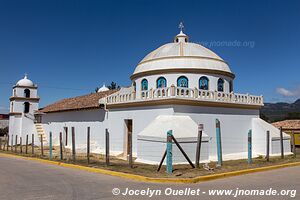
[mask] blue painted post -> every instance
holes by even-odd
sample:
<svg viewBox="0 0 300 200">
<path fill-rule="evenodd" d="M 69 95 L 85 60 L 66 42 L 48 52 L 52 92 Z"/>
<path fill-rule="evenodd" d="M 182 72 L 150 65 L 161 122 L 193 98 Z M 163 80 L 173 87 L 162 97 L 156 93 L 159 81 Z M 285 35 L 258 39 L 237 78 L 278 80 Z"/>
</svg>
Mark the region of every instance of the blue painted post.
<svg viewBox="0 0 300 200">
<path fill-rule="evenodd" d="M 221 166 L 222 166 L 222 152 L 221 137 L 221 133 L 220 122 L 217 118 L 216 121 L 216 132 L 217 148 L 218 160 L 218 164 L 216 165 Z"/>
<path fill-rule="evenodd" d="M 52 133 L 50 130 L 49 137 L 49 157 L 51 161 L 52 159 Z"/>
<path fill-rule="evenodd" d="M 248 133 L 248 164 L 252 164 L 252 130 L 250 129 Z"/>
<path fill-rule="evenodd" d="M 167 173 L 172 173 L 173 169 L 172 162 L 172 130 L 169 130 L 167 133 Z"/>
</svg>

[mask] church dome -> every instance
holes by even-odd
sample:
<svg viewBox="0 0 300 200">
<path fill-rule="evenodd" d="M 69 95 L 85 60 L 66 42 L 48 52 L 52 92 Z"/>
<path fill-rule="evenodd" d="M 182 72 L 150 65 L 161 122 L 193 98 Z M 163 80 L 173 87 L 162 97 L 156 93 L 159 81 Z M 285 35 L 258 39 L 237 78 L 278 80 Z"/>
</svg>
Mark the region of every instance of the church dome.
<svg viewBox="0 0 300 200">
<path fill-rule="evenodd" d="M 212 51 L 199 44 L 189 42 L 188 36 L 182 32 L 182 29 L 179 34 L 175 36 L 174 42 L 163 45 L 150 53 L 142 59 L 137 66 L 132 76 L 132 78 L 141 76 L 145 74 L 150 74 L 161 73 L 169 71 L 176 72 L 196 72 L 194 71 L 203 72 L 209 72 L 217 74 L 225 74 L 234 77 L 234 75 L 225 61 L 215 53 Z"/>
<path fill-rule="evenodd" d="M 17 86 L 21 86 L 30 87 L 34 86 L 34 83 L 30 80 L 28 79 L 26 73 L 24 77 L 24 78 L 20 80 L 16 83 Z"/>
</svg>

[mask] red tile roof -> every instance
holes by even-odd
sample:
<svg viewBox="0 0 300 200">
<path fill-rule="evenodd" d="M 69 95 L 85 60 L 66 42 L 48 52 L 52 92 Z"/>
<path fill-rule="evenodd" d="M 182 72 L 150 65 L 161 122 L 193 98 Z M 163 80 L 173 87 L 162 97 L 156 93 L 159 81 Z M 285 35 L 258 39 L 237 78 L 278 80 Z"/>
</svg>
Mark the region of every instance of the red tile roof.
<svg viewBox="0 0 300 200">
<path fill-rule="evenodd" d="M 282 127 L 284 129 L 300 129 L 300 120 L 283 120 L 285 121 L 281 121 L 273 123 L 271 124 L 278 128 Z"/>
<path fill-rule="evenodd" d="M 104 97 L 116 92 L 118 90 L 109 90 L 109 91 L 93 93 L 86 95 L 76 97 L 72 98 L 63 99 L 38 110 L 43 113 L 60 112 L 87 109 L 94 109 L 99 108 L 99 100 Z"/>
</svg>

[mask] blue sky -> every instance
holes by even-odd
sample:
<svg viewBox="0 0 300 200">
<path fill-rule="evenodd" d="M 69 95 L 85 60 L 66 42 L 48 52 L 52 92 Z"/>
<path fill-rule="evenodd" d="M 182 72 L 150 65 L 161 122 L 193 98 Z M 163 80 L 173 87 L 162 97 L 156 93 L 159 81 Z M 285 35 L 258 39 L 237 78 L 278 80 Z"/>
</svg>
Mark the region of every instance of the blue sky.
<svg viewBox="0 0 300 200">
<path fill-rule="evenodd" d="M 236 92 L 264 95 L 266 102 L 287 101 L 291 102 L 300 97 L 300 53 L 299 49 L 300 45 L 300 3 L 292 0 L 288 1 L 235 1 L 231 0 L 227 1 L 156 1 L 152 0 L 126 1 L 103 1 L 35 0 L 18 1 L 10 0 L 0 0 L 0 112 L 5 112 L 9 105 L 9 98 L 12 92 L 11 86 L 22 78 L 25 72 L 39 86 L 40 106 L 46 105 L 60 99 L 90 93 L 98 86 L 114 81 L 123 87 L 130 84 L 129 78 L 138 62 L 148 53 L 163 44 L 172 41 L 174 36 L 178 33 L 178 23 L 183 20 L 185 27 L 185 33 L 189 35 L 191 41 L 204 44 L 228 62 L 236 77 L 234 84 Z"/>
</svg>

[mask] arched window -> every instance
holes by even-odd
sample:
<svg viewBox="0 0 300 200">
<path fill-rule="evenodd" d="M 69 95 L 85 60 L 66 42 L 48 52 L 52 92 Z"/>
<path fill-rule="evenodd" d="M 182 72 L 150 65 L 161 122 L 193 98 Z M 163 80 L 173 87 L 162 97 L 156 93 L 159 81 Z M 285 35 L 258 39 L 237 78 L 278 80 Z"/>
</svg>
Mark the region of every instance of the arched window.
<svg viewBox="0 0 300 200">
<path fill-rule="evenodd" d="M 177 80 L 177 86 L 179 87 L 183 87 L 188 88 L 188 78 L 184 76 L 180 76 Z"/>
<path fill-rule="evenodd" d="M 30 90 L 29 89 L 25 89 L 24 92 L 24 97 L 29 98 L 30 98 Z"/>
<path fill-rule="evenodd" d="M 202 76 L 199 80 L 199 89 L 204 90 L 208 90 L 209 88 L 209 80 L 206 76 Z"/>
<path fill-rule="evenodd" d="M 136 82 L 132 82 L 134 83 L 132 84 L 135 92 L 136 90 Z"/>
<path fill-rule="evenodd" d="M 163 77 L 159 77 L 157 80 L 157 88 L 162 88 L 167 87 L 167 82 L 165 78 Z"/>
<path fill-rule="evenodd" d="M 230 92 L 233 92 L 233 81 L 231 79 L 229 83 L 229 88 Z"/>
<path fill-rule="evenodd" d="M 143 91 L 148 90 L 148 83 L 147 79 L 143 79 L 141 82 L 141 90 Z"/>
<path fill-rule="evenodd" d="M 30 103 L 29 102 L 25 102 L 24 105 L 24 113 L 29 113 L 30 109 Z"/>
<path fill-rule="evenodd" d="M 221 78 L 218 79 L 217 87 L 219 92 L 223 92 L 224 90 L 224 80 Z"/>
</svg>

